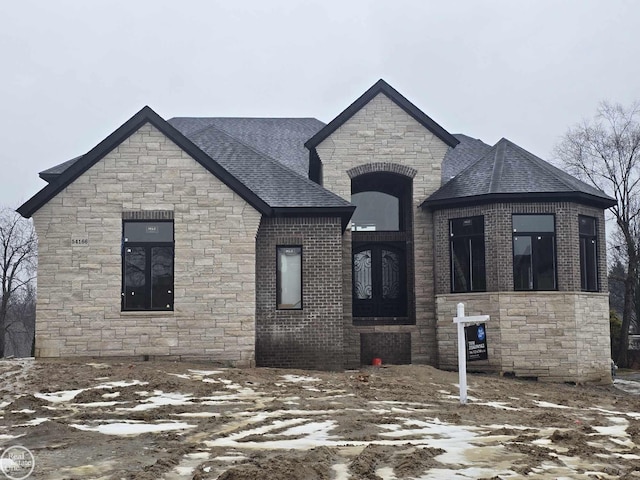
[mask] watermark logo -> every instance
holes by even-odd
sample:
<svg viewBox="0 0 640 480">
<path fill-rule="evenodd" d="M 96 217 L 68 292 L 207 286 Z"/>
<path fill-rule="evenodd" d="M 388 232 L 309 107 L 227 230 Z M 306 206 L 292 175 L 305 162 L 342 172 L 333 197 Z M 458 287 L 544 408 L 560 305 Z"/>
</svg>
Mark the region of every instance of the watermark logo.
<svg viewBox="0 0 640 480">
<path fill-rule="evenodd" d="M 33 454 L 28 448 L 21 446 L 10 446 L 3 451 L 0 457 L 0 470 L 9 480 L 23 480 L 28 478 L 34 470 L 35 464 L 35 460 Z"/>
</svg>

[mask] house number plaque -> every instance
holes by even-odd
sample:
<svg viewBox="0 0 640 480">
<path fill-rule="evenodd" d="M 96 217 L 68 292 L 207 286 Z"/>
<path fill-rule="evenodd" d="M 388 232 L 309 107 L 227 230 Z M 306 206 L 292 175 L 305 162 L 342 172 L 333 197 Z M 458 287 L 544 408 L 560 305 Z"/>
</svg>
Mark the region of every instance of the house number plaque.
<svg viewBox="0 0 640 480">
<path fill-rule="evenodd" d="M 87 236 L 83 236 L 73 235 L 71 238 L 71 245 L 74 246 L 87 246 L 88 244 L 88 238 Z"/>
</svg>

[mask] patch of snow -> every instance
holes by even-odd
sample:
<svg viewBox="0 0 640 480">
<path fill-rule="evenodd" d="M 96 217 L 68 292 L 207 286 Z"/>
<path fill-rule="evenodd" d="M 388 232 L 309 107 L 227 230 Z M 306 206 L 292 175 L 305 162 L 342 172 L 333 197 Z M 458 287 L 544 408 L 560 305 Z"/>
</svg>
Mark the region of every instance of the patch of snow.
<svg viewBox="0 0 640 480">
<path fill-rule="evenodd" d="M 43 417 L 38 417 L 36 418 L 31 420 L 23 424 L 15 425 L 15 427 L 34 426 L 40 425 L 41 424 L 49 420 L 49 418 Z"/>
<path fill-rule="evenodd" d="M 520 409 L 509 406 L 504 402 L 492 401 L 494 402 L 478 402 L 473 404 L 477 405 L 481 405 L 488 406 L 498 409 L 506 410 L 511 411 L 518 411 L 522 409 Z"/>
<path fill-rule="evenodd" d="M 453 480 L 458 479 L 467 479 L 474 480 L 480 478 L 494 478 L 498 472 L 500 476 L 518 476 L 515 472 L 509 470 L 505 471 L 496 472 L 496 470 L 491 468 L 485 468 L 469 467 L 471 468 L 456 469 L 454 470 L 438 468 L 431 468 L 426 475 L 418 477 L 421 480 L 436 480 L 449 479 Z M 562 477 L 553 477 L 558 480 Z"/>
<path fill-rule="evenodd" d="M 71 400 L 76 396 L 87 389 L 79 389 L 75 390 L 71 390 L 54 392 L 46 393 L 35 393 L 33 396 L 36 398 L 44 400 L 53 403 L 58 403 L 67 402 Z"/>
<path fill-rule="evenodd" d="M 103 369 L 110 368 L 110 365 L 103 363 L 87 363 L 86 365 L 90 366 L 96 369 Z"/>
<path fill-rule="evenodd" d="M 346 480 L 350 478 L 349 469 L 349 465 L 345 463 L 332 464 L 331 469 L 334 473 L 334 478 L 337 480 Z"/>
<path fill-rule="evenodd" d="M 96 389 L 100 389 L 109 388 L 109 389 L 119 387 L 128 387 L 136 385 L 146 385 L 149 383 L 133 379 L 129 381 L 114 381 L 101 384 L 92 388 Z"/>
<path fill-rule="evenodd" d="M 0 409 L 3 409 L 12 403 L 11 401 L 7 401 L 3 402 L 0 402 Z"/>
<path fill-rule="evenodd" d="M 174 414 L 174 415 L 182 417 L 202 418 L 206 418 L 215 417 L 220 415 L 219 413 L 209 412 L 183 412 L 185 413 Z"/>
<path fill-rule="evenodd" d="M 380 478 L 383 480 L 398 480 L 398 477 L 396 477 L 393 471 L 393 467 L 382 467 L 375 470 L 375 474 Z"/>
<path fill-rule="evenodd" d="M 313 377 L 305 376 L 294 375 L 288 374 L 290 375 L 283 375 L 281 376 L 285 381 L 293 383 L 308 382 L 317 382 L 321 381 L 321 379 Z"/>
<path fill-rule="evenodd" d="M 189 458 L 192 459 L 207 459 L 211 456 L 209 452 L 193 452 L 195 453 L 190 453 L 185 456 Z"/>
<path fill-rule="evenodd" d="M 29 414 L 36 413 L 36 410 L 33 410 L 25 408 L 26 409 L 18 410 L 13 410 L 12 413 L 24 413 Z"/>
<path fill-rule="evenodd" d="M 132 422 L 117 422 L 91 426 L 92 425 L 70 424 L 70 426 L 79 430 L 86 431 L 97 432 L 108 435 L 136 435 L 144 433 L 148 433 L 165 431 L 178 430 L 193 428 L 195 425 L 179 422 L 170 422 L 153 424 L 143 423 Z"/>
<path fill-rule="evenodd" d="M 616 378 L 614 382 L 615 387 L 622 390 L 636 395 L 640 395 L 640 382 L 636 381 L 632 381 L 620 379 L 621 378 Z"/>
<path fill-rule="evenodd" d="M 308 437 L 316 435 L 319 432 L 326 432 L 328 427 L 335 425 L 335 422 L 331 420 L 320 422 L 311 422 L 301 425 L 292 427 L 278 434 L 284 436 L 293 436 L 304 435 Z M 325 438 L 328 436 L 324 435 L 322 436 Z"/>
<path fill-rule="evenodd" d="M 192 405 L 192 396 L 179 393 L 167 393 L 156 390 L 153 396 L 146 398 L 139 404 L 134 407 L 128 408 L 117 408 L 117 410 L 128 411 L 143 411 L 156 408 L 167 405 Z"/>
<path fill-rule="evenodd" d="M 72 405 L 80 407 L 103 407 L 114 406 L 114 405 L 126 403 L 127 402 L 109 401 L 96 401 L 98 402 L 78 403 L 73 403 Z"/>
<path fill-rule="evenodd" d="M 189 380 L 192 378 L 187 374 L 181 374 L 171 373 L 167 373 L 168 375 L 177 377 L 183 379 Z"/>
<path fill-rule="evenodd" d="M 14 435 L 4 434 L 0 434 L 0 440 L 10 440 L 14 439 L 19 438 L 25 435 L 25 434 Z"/>
<path fill-rule="evenodd" d="M 244 460 L 248 457 L 245 456 L 240 454 L 232 453 L 234 454 L 229 454 L 215 457 L 215 460 L 223 462 L 234 462 Z"/>
<path fill-rule="evenodd" d="M 338 445 L 339 441 L 331 440 L 329 433 L 335 426 L 335 422 L 331 420 L 320 422 L 309 422 L 305 419 L 299 419 L 276 420 L 268 425 L 233 434 L 210 441 L 203 442 L 208 446 L 212 447 L 221 446 L 225 447 L 271 449 L 307 449 L 323 445 Z M 246 442 L 242 439 L 249 435 L 263 435 L 267 433 L 271 437 L 298 435 L 306 435 L 300 438 L 290 439 L 279 439 L 254 442 Z M 283 432 L 269 434 L 270 431 L 279 430 L 288 426 L 292 427 Z"/>
<path fill-rule="evenodd" d="M 193 373 L 197 375 L 206 376 L 212 375 L 224 373 L 223 372 L 222 370 L 195 370 L 189 369 L 189 372 Z"/>
<path fill-rule="evenodd" d="M 113 398 L 120 396 L 120 392 L 118 391 L 115 392 L 102 394 L 101 396 L 106 399 Z"/>
<path fill-rule="evenodd" d="M 598 433 L 611 437 L 619 437 L 628 438 L 628 435 L 625 429 L 629 426 L 629 422 L 625 418 L 619 417 L 608 417 L 609 421 L 615 425 L 608 426 L 592 426 Z"/>
<path fill-rule="evenodd" d="M 486 425 L 487 428 L 494 429 L 499 429 L 501 428 L 519 430 L 526 430 L 531 427 L 520 426 L 516 426 L 508 424 L 493 424 L 489 425 Z"/>
<path fill-rule="evenodd" d="M 535 400 L 534 403 L 538 406 L 544 408 L 568 409 L 572 408 L 567 406 L 548 402 L 544 401 Z"/>
</svg>

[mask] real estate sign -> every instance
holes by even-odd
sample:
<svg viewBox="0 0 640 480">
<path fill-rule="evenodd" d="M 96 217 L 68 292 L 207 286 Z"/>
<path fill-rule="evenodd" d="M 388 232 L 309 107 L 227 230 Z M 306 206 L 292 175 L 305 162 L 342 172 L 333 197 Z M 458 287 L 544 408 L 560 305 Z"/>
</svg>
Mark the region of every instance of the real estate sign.
<svg viewBox="0 0 640 480">
<path fill-rule="evenodd" d="M 465 326 L 464 328 L 465 332 L 466 356 L 467 361 L 488 360 L 486 333 L 486 323 L 480 323 L 480 324 Z"/>
</svg>

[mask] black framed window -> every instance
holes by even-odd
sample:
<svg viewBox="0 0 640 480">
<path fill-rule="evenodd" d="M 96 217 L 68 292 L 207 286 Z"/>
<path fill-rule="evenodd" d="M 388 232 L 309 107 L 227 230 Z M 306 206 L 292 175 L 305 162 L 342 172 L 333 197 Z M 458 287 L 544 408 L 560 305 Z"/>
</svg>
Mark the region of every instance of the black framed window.
<svg viewBox="0 0 640 480">
<path fill-rule="evenodd" d="M 139 310 L 173 310 L 174 302 L 174 237 L 172 221 L 123 221 L 122 286 L 122 311 Z"/>
<path fill-rule="evenodd" d="M 354 246 L 353 261 L 353 316 L 358 317 L 402 317 L 407 315 L 405 256 L 404 251 L 401 244 L 365 244 Z"/>
<path fill-rule="evenodd" d="M 555 224 L 554 214 L 539 215 L 526 215 L 513 215 L 512 219 L 513 229 L 513 258 L 514 290 L 553 290 L 557 289 L 556 270 Z"/>
<path fill-rule="evenodd" d="M 598 291 L 597 244 L 597 223 L 595 218 L 586 216 L 579 216 L 579 232 L 580 254 L 581 284 L 582 291 Z"/>
<path fill-rule="evenodd" d="M 277 298 L 276 303 L 278 309 L 302 309 L 302 246 L 278 246 L 276 249 L 277 264 L 276 281 Z"/>
<path fill-rule="evenodd" d="M 479 216 L 464 218 L 450 219 L 450 248 L 451 270 L 451 289 L 452 293 L 486 291 L 485 247 L 484 232 L 484 216 Z"/>
</svg>

